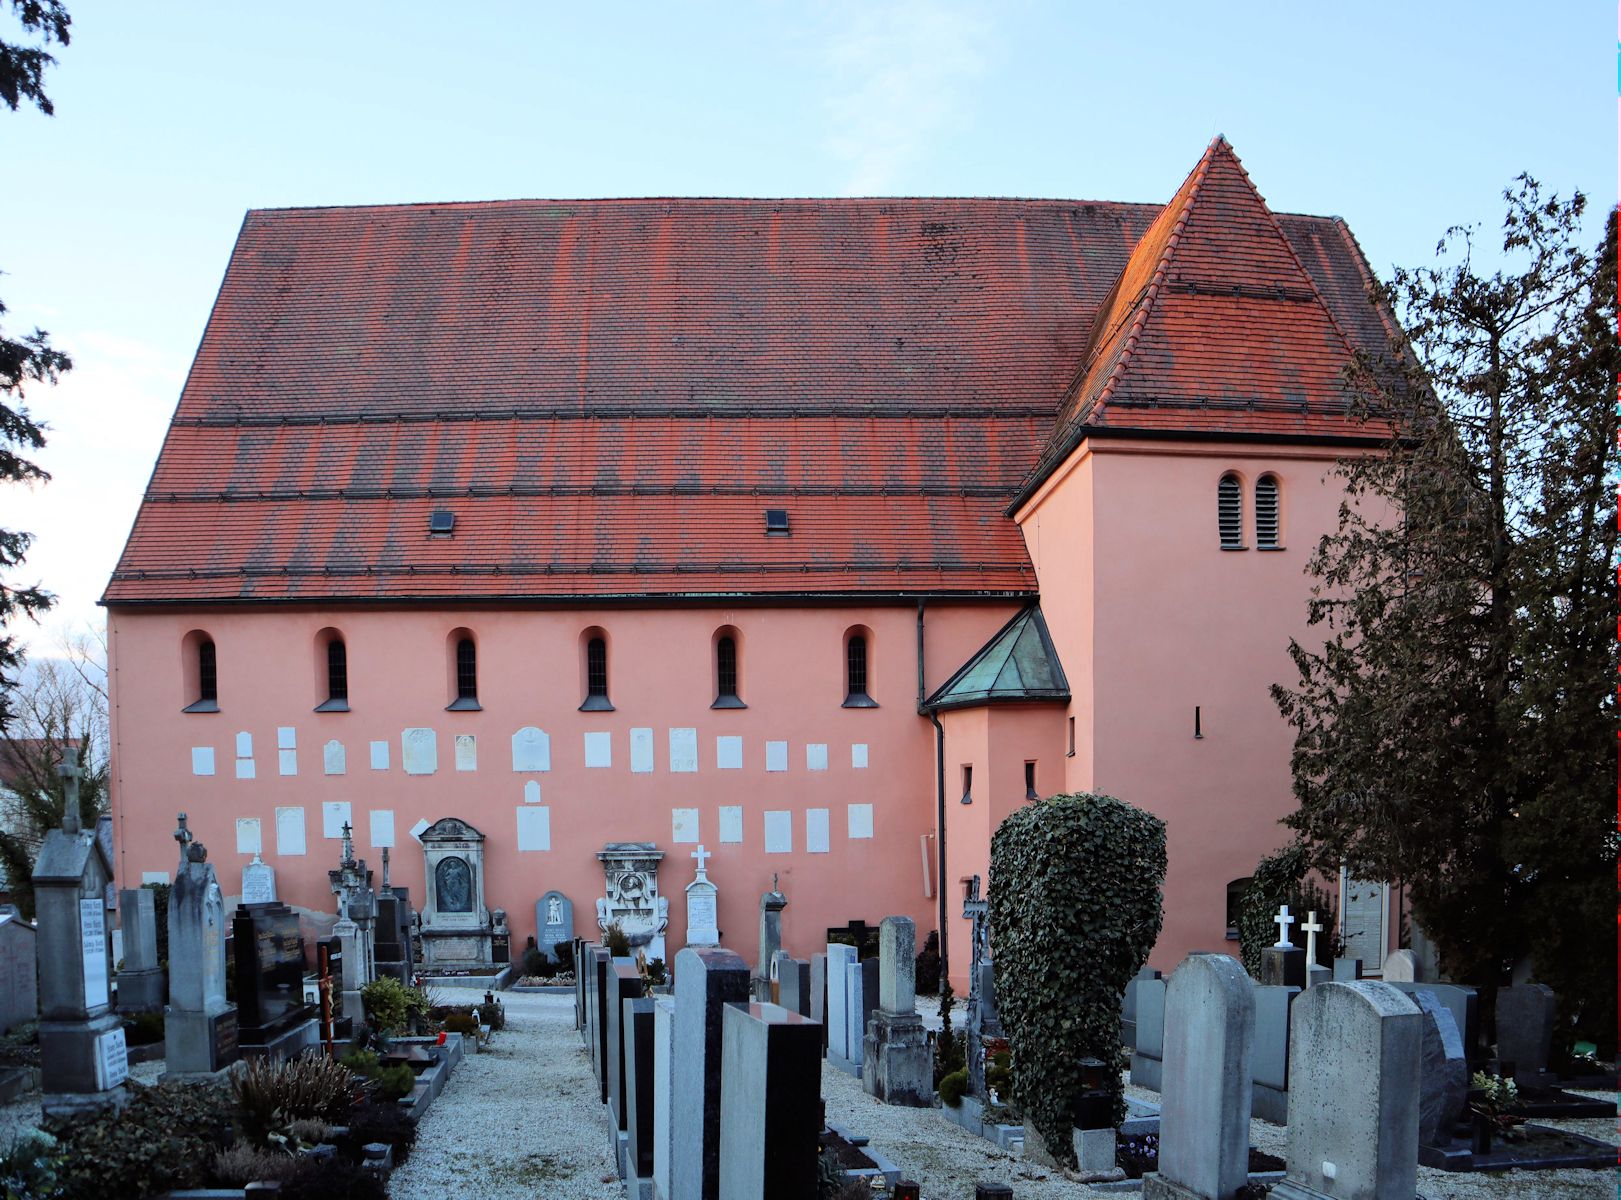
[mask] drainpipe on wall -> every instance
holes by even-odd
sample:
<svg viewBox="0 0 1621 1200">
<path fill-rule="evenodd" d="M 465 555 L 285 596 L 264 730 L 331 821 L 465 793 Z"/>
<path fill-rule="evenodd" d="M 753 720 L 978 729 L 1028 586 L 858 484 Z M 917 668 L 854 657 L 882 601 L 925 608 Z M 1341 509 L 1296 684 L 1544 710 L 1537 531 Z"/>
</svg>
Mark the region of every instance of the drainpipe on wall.
<svg viewBox="0 0 1621 1200">
<path fill-rule="evenodd" d="M 937 858 L 936 885 L 938 909 L 941 980 L 949 978 L 949 957 L 947 929 L 946 842 L 946 800 L 944 774 L 945 753 L 943 728 L 935 712 L 924 713 L 925 689 L 925 599 L 918 600 L 917 624 L 918 694 L 917 699 L 919 715 L 927 715 L 936 732 L 937 784 Z"/>
</svg>

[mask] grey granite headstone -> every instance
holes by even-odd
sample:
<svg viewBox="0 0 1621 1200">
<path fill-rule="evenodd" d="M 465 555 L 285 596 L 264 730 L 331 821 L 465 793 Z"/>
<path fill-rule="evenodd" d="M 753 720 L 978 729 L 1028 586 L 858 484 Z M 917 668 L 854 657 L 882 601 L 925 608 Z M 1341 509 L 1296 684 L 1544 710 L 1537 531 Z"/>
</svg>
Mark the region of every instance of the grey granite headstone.
<svg viewBox="0 0 1621 1200">
<path fill-rule="evenodd" d="M 1422 1060 L 1420 1068 L 1419 1141 L 1424 1146 L 1444 1146 L 1451 1138 L 1454 1124 L 1462 1115 L 1467 1101 L 1470 1079 L 1462 1038 L 1450 1012 L 1440 1002 L 1432 991 L 1421 990 L 1411 995 L 1423 1014 Z"/>
<path fill-rule="evenodd" d="M 723 1014 L 729 1005 L 748 1003 L 750 988 L 750 968 L 738 955 L 724 948 L 682 948 L 676 960 L 674 1047 L 672 1063 L 671 1200 L 718 1200 L 720 1193 L 720 1124 L 723 1099 L 722 1044 Z M 814 1062 L 806 1078 L 820 1079 Z"/>
<path fill-rule="evenodd" d="M 795 959 L 780 950 L 776 958 L 780 1005 L 812 1020 L 812 1002 L 811 963 Z"/>
<path fill-rule="evenodd" d="M 1255 1032 L 1252 1050 L 1252 1112 L 1254 1116 L 1279 1124 L 1287 1122 L 1291 1031 L 1290 1013 L 1292 1004 L 1301 993 L 1299 988 L 1255 985 L 1254 1028 Z"/>
<path fill-rule="evenodd" d="M 1478 996 L 1474 988 L 1460 985 L 1437 983 L 1397 983 L 1391 985 L 1410 997 L 1421 991 L 1429 992 L 1450 1014 L 1461 1040 L 1466 1058 L 1471 1060 L 1476 1056 L 1479 1027 Z"/>
<path fill-rule="evenodd" d="M 672 1195 L 671 1172 L 671 1129 L 673 1100 L 672 1079 L 674 1047 L 675 1001 L 669 994 L 653 997 L 653 1145 L 653 1200 L 670 1200 Z"/>
<path fill-rule="evenodd" d="M 1254 986 L 1240 963 L 1226 955 L 1194 954 L 1183 960 L 1167 985 L 1158 1172 L 1144 1176 L 1144 1200 L 1226 1200 L 1247 1183 L 1249 1146 L 1251 1053 L 1254 1016 Z"/>
<path fill-rule="evenodd" d="M 1557 998 L 1551 988 L 1539 983 L 1528 983 L 1501 989 L 1497 997 L 1498 1056 L 1503 1063 L 1512 1063 L 1515 1080 L 1522 1085 L 1546 1084 L 1544 1076 L 1551 1052 L 1553 1035 L 1557 1014 Z"/>
<path fill-rule="evenodd" d="M 536 903 L 535 908 L 537 932 L 536 939 L 537 948 L 552 962 L 560 961 L 555 947 L 561 943 L 571 943 L 574 938 L 573 905 L 560 891 L 552 890 L 545 893 Z"/>
<path fill-rule="evenodd" d="M 838 943 L 828 943 L 826 955 L 826 970 L 828 1045 L 827 1051 L 829 1058 L 849 1062 L 852 1058 L 849 1037 L 850 1024 L 848 1005 L 849 994 L 847 976 L 857 963 L 857 951 L 855 947 Z"/>
<path fill-rule="evenodd" d="M 1293 1004 L 1288 1125 L 1287 1176 L 1271 1193 L 1273 1200 L 1393 1200 L 1415 1196 L 1417 1180 L 1419 1075 L 1423 1022 L 1419 1010 L 1407 996 L 1382 982 L 1327 983 L 1304 992 Z"/>
<path fill-rule="evenodd" d="M 1362 959 L 1349 959 L 1341 958 L 1335 960 L 1333 967 L 1333 981 L 1342 982 L 1353 982 L 1361 979 L 1363 972 Z"/>
<path fill-rule="evenodd" d="M 118 974 L 118 1007 L 122 1012 L 162 1011 L 166 996 L 164 973 L 158 961 L 154 891 L 148 888 L 124 889 L 120 892 L 119 913 L 123 934 L 123 962 Z"/>
<path fill-rule="evenodd" d="M 718 1200 L 815 1200 L 817 1193 L 818 1136 L 820 1127 L 820 1039 L 814 1023 L 775 1004 L 724 1007 L 722 1057 L 725 1084 L 719 1123 L 720 1174 Z"/>
<path fill-rule="evenodd" d="M 876 1009 L 879 978 L 879 962 L 875 958 L 852 963 L 845 973 L 846 993 L 845 1005 L 847 1025 L 846 1039 L 850 1052 L 850 1064 L 855 1074 L 859 1075 L 864 1058 L 864 1045 L 866 1032 L 872 1012 Z"/>
<path fill-rule="evenodd" d="M 38 1016 L 38 1002 L 36 929 L 14 909 L 0 914 L 0 1035 L 15 1026 L 36 1020 Z"/>
<path fill-rule="evenodd" d="M 878 1003 L 884 1012 L 892 1014 L 911 1014 L 915 1012 L 915 982 L 916 930 L 912 918 L 903 916 L 889 916 L 880 922 L 879 990 Z"/>
<path fill-rule="evenodd" d="M 932 1057 L 926 1033 L 915 1009 L 915 925 L 910 917 L 890 916 L 881 921 L 878 969 L 878 1004 L 870 1015 L 863 1040 L 863 1089 L 883 1103 L 915 1107 L 932 1107 L 934 1095 Z"/>
<path fill-rule="evenodd" d="M 222 1070 L 239 1057 L 236 1007 L 226 1001 L 225 917 L 222 897 L 213 866 L 195 855 L 201 845 L 194 845 L 176 873 L 168 904 L 169 1002 L 165 1012 L 165 1057 L 168 1076 L 200 1075 Z"/>
<path fill-rule="evenodd" d="M 1131 1056 L 1130 1069 L 1130 1082 L 1134 1085 L 1157 1091 L 1161 1086 L 1165 1011 L 1166 981 L 1160 978 L 1140 979 L 1136 981 L 1136 1047 Z"/>
<path fill-rule="evenodd" d="M 644 996 L 644 984 L 632 958 L 614 958 L 607 1007 L 608 1028 L 606 1069 L 609 1119 L 616 1135 L 628 1131 L 626 1036 L 625 1024 L 626 1003 Z"/>
<path fill-rule="evenodd" d="M 1161 971 L 1144 966 L 1132 980 L 1128 982 L 1124 991 L 1122 1003 L 1122 1044 L 1129 1051 L 1136 1049 L 1137 993 L 1139 984 L 1145 980 L 1156 980 L 1161 978 Z"/>
<path fill-rule="evenodd" d="M 1261 949 L 1261 983 L 1268 986 L 1287 986 L 1305 988 L 1308 984 L 1306 950 L 1298 947 L 1271 946 Z"/>
<path fill-rule="evenodd" d="M 1401 982 L 1409 983 L 1423 981 L 1423 974 L 1418 956 L 1410 949 L 1398 949 L 1388 955 L 1383 965 L 1382 975 L 1384 981 L 1392 983 Z"/>
<path fill-rule="evenodd" d="M 812 955 L 810 962 L 810 1018 L 822 1025 L 822 1047 L 825 1055 L 828 1044 L 827 1015 L 827 953 L 819 952 Z"/>
</svg>

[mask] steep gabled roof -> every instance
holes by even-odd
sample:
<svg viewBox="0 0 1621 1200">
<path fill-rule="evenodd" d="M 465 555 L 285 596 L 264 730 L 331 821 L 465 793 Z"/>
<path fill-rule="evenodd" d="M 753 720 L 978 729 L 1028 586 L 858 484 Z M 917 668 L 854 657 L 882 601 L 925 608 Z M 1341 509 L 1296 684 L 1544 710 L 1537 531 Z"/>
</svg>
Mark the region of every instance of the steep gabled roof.
<svg viewBox="0 0 1621 1200">
<path fill-rule="evenodd" d="M 1097 315 L 1079 373 L 1067 393 L 1035 469 L 1020 493 L 1027 496 L 1089 433 L 1134 431 L 1384 440 L 1388 426 L 1371 426 L 1349 415 L 1346 379 L 1358 347 L 1377 356 L 1381 326 L 1360 321 L 1356 341 L 1347 332 L 1278 218 L 1267 207 L 1228 142 L 1219 136 L 1139 242 Z M 1377 314 L 1365 299 L 1361 307 Z"/>
<path fill-rule="evenodd" d="M 1028 606 L 1005 625 L 923 704 L 924 710 L 941 710 L 997 702 L 1070 699 L 1069 686 L 1039 606 Z"/>
</svg>

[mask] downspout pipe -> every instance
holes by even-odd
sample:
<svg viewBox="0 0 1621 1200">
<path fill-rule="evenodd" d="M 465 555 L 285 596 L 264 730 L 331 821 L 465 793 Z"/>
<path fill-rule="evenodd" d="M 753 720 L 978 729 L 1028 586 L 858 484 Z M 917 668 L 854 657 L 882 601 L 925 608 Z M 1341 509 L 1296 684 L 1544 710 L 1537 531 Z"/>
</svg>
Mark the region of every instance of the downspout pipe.
<svg viewBox="0 0 1621 1200">
<path fill-rule="evenodd" d="M 946 827 L 945 748 L 943 727 L 935 711 L 925 711 L 925 599 L 919 598 L 917 613 L 917 648 L 918 712 L 929 719 L 935 730 L 937 791 L 937 852 L 936 885 L 938 910 L 941 979 L 949 979 L 949 961 L 946 886 Z"/>
</svg>

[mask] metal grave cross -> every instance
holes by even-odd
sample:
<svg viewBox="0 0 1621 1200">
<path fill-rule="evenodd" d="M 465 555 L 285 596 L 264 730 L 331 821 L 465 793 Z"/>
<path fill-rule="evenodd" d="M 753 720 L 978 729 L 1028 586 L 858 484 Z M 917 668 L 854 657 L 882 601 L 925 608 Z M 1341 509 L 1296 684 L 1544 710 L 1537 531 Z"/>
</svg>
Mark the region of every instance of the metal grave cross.
<svg viewBox="0 0 1621 1200">
<path fill-rule="evenodd" d="M 1290 915 L 1289 906 L 1285 904 L 1280 907 L 1278 915 L 1273 919 L 1273 923 L 1279 926 L 1279 939 L 1275 944 L 1275 948 L 1293 949 L 1293 945 L 1289 938 L 1289 927 L 1295 923 L 1297 918 Z"/>
<path fill-rule="evenodd" d="M 1316 935 L 1324 930 L 1324 926 L 1317 921 L 1317 912 L 1313 910 L 1308 913 L 1308 919 L 1300 925 L 1301 931 L 1305 933 L 1307 937 L 1306 955 L 1308 968 L 1317 964 L 1316 949 Z"/>
</svg>

